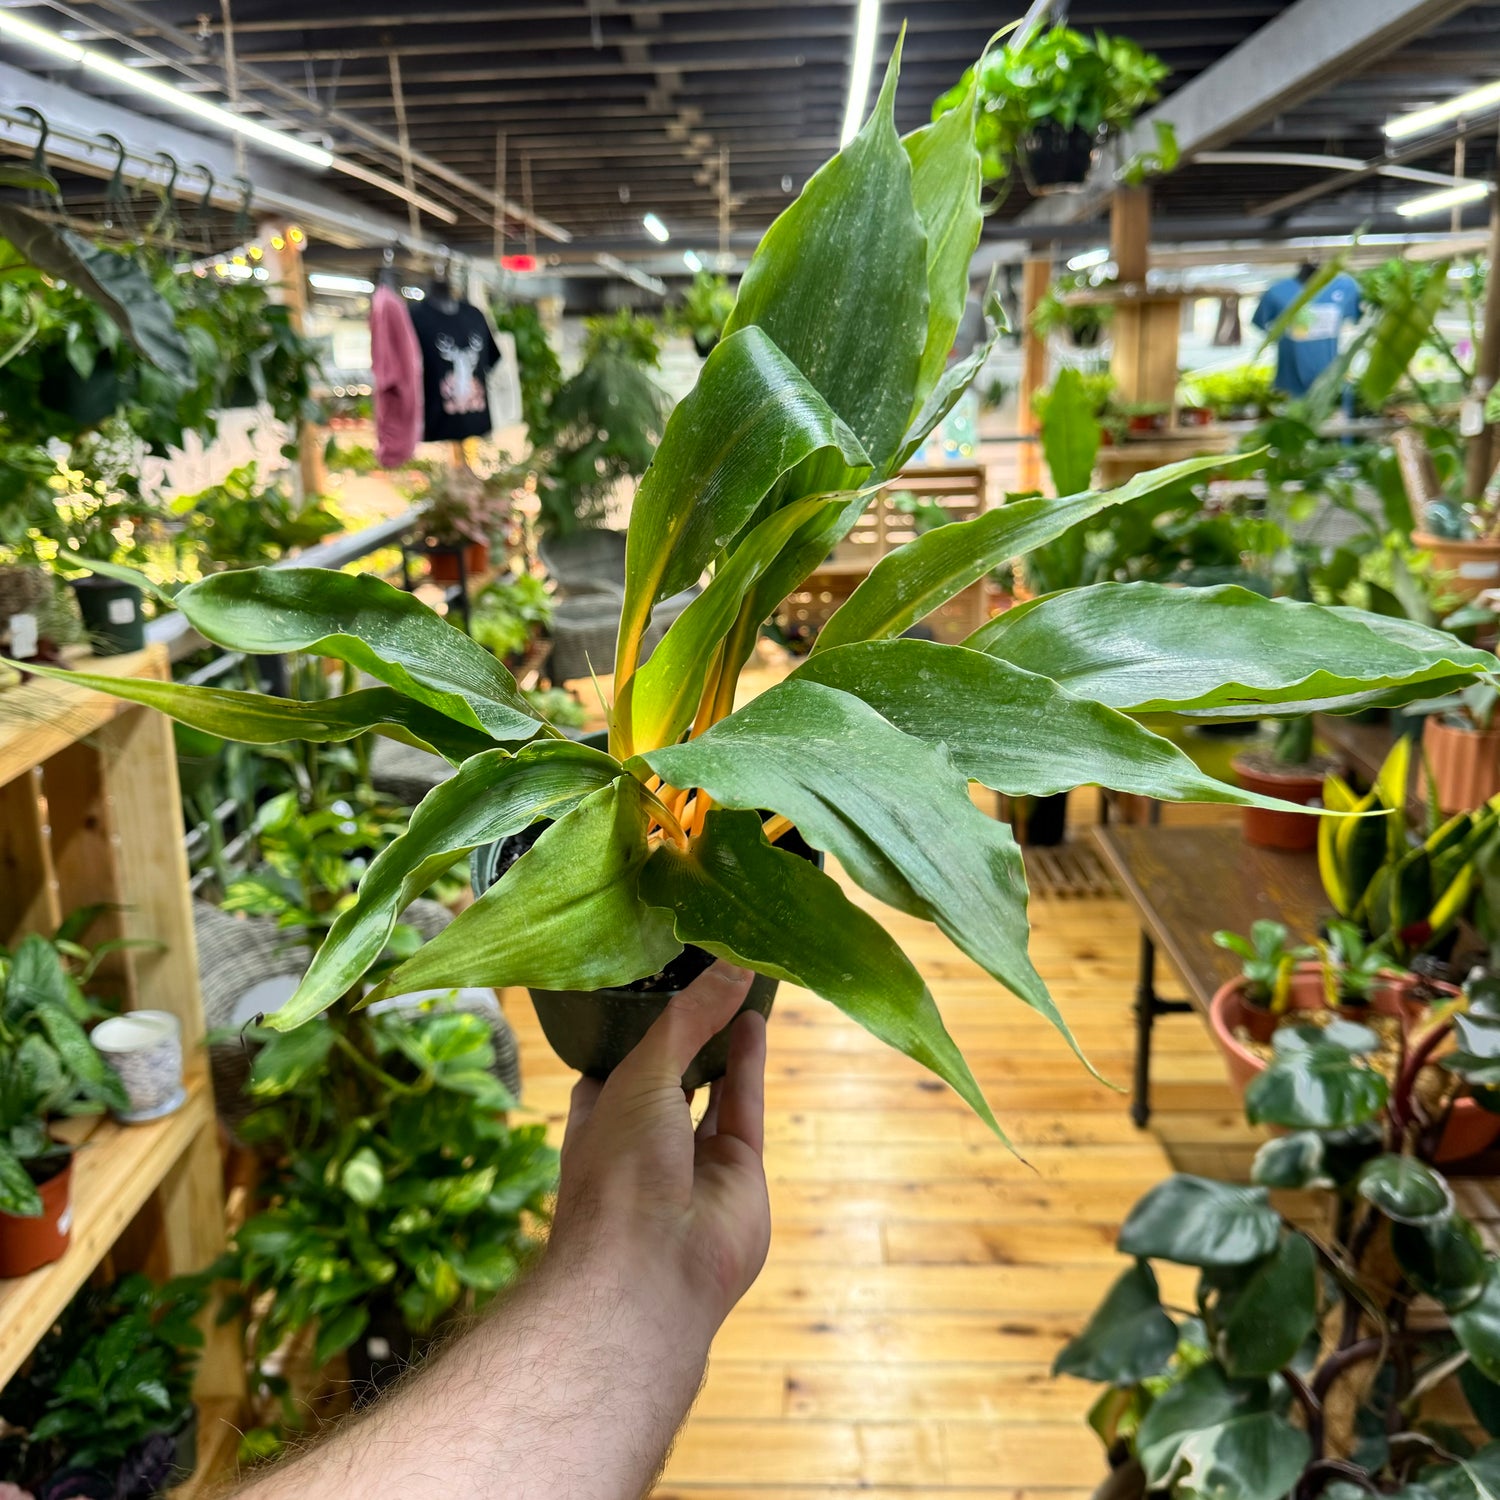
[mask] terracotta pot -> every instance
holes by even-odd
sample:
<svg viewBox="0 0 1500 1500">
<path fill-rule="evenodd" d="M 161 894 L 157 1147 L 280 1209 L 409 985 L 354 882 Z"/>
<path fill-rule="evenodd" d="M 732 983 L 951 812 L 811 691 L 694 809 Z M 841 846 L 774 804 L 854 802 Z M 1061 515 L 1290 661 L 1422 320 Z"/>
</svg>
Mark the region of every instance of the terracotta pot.
<svg viewBox="0 0 1500 1500">
<path fill-rule="evenodd" d="M 458 547 L 446 547 L 428 551 L 432 582 L 448 584 L 460 582 Z M 469 580 L 481 576 L 489 570 L 490 550 L 487 544 L 470 542 L 462 548 L 464 568 Z"/>
<path fill-rule="evenodd" d="M 1440 810 L 1447 815 L 1478 808 L 1500 792 L 1500 729 L 1478 730 L 1445 724 L 1439 717 L 1429 716 L 1422 730 L 1422 750 L 1430 764 Z M 1418 779 L 1422 797 L 1427 796 L 1427 777 Z"/>
<path fill-rule="evenodd" d="M 1223 1056 L 1236 1094 L 1242 1096 L 1250 1081 L 1265 1069 L 1266 1063 L 1246 1048 L 1233 1033 L 1242 1026 L 1256 1042 L 1269 1043 L 1279 1018 L 1245 1000 L 1243 979 L 1234 979 L 1220 988 L 1211 1001 L 1209 1016 L 1212 1034 Z M 1500 1118 L 1466 1096 L 1456 1102 L 1434 1158 L 1440 1163 L 1462 1160 L 1486 1150 L 1500 1137 Z M 1418 983 L 1414 975 L 1395 975 L 1371 995 L 1370 1009 L 1379 1014 L 1400 1016 L 1408 1029 L 1419 1024 L 1427 1011 L 1427 1003 L 1414 997 Z M 1317 1011 L 1325 1008 L 1322 978 L 1318 964 L 1300 965 L 1290 988 L 1289 1008 L 1298 1011 Z M 1430 983 L 1429 987 L 1449 996 L 1459 993 L 1453 986 Z M 1358 1009 L 1342 1008 L 1339 1014 L 1356 1021 L 1361 1018 Z"/>
<path fill-rule="evenodd" d="M 1203 427 L 1213 425 L 1213 412 L 1210 408 L 1193 406 L 1181 408 L 1178 415 L 1180 425 L 1187 427 Z"/>
<path fill-rule="evenodd" d="M 1451 591 L 1465 599 L 1473 598 L 1486 589 L 1500 586 L 1500 540 L 1464 539 L 1441 538 L 1422 531 L 1412 531 L 1412 543 L 1432 554 L 1435 572 L 1451 575 Z"/>
<path fill-rule="evenodd" d="M 29 1218 L 0 1213 L 0 1278 L 18 1277 L 61 1258 L 69 1245 L 72 1224 L 71 1185 L 72 1159 L 70 1155 L 63 1170 L 38 1186 L 43 1205 L 41 1216 Z"/>
<path fill-rule="evenodd" d="M 1315 816 L 1250 807 L 1242 808 L 1242 833 L 1246 842 L 1256 846 L 1294 852 L 1309 851 L 1316 847 L 1318 820 Z M 1243 757 L 1235 757 L 1231 764 L 1240 786 L 1249 791 L 1308 806 L 1320 805 L 1323 776 L 1295 768 L 1273 772 L 1248 763 Z"/>
</svg>

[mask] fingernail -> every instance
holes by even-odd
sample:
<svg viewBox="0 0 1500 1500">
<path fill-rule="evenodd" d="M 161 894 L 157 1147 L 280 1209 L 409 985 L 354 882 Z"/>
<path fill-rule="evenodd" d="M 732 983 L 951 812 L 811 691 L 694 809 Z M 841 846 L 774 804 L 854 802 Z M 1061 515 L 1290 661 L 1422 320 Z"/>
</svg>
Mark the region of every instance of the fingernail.
<svg viewBox="0 0 1500 1500">
<path fill-rule="evenodd" d="M 733 983 L 744 982 L 752 976 L 752 971 L 748 968 L 735 965 L 721 959 L 718 964 L 719 970 L 723 977 Z"/>
</svg>

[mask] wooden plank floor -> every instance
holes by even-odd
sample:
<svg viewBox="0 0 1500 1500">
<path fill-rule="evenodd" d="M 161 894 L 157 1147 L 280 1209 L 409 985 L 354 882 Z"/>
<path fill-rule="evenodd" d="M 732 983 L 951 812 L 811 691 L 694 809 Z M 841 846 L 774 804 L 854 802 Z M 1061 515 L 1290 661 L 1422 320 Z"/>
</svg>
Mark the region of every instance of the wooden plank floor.
<svg viewBox="0 0 1500 1500">
<path fill-rule="evenodd" d="M 1112 1251 L 1114 1232 L 1135 1199 L 1175 1168 L 1243 1179 L 1257 1138 L 1244 1124 L 1201 1023 L 1190 1015 L 1158 1023 L 1155 1121 L 1144 1134 L 1130 1125 L 1123 1096 L 1092 1080 L 1044 1021 L 1007 996 L 928 925 L 880 907 L 879 913 L 922 972 L 1024 1163 L 998 1143 L 945 1087 L 805 992 L 782 986 L 770 1032 L 767 1165 L 775 1223 L 768 1267 L 716 1341 L 706 1386 L 676 1448 L 656 1500 L 835 1500 L 839 1497 L 1081 1497 L 1103 1474 L 1098 1444 L 1083 1422 L 1094 1388 L 1048 1376 L 1054 1352 L 1083 1322 L 1124 1264 Z M 1033 900 L 1033 957 L 1082 1045 L 1106 1077 L 1128 1081 L 1137 931 L 1121 899 Z M 527 1104 L 560 1126 L 571 1078 L 546 1048 L 525 994 L 511 993 L 506 1008 L 520 1034 Z M 844 880 L 849 895 L 870 910 L 877 905 Z M 1091 817 L 1095 799 L 1084 793 L 1075 812 Z"/>
</svg>

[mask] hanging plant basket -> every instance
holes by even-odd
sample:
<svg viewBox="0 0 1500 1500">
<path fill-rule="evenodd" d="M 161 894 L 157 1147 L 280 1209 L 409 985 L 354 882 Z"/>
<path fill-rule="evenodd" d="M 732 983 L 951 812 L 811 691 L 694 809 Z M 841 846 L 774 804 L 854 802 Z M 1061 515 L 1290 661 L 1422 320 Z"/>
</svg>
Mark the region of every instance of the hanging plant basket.
<svg viewBox="0 0 1500 1500">
<path fill-rule="evenodd" d="M 1066 128 L 1053 121 L 1043 121 L 1022 140 L 1019 153 L 1022 173 L 1028 187 L 1034 195 L 1043 196 L 1081 191 L 1096 160 L 1106 134 L 1102 131 L 1091 133 L 1079 127 Z"/>
</svg>

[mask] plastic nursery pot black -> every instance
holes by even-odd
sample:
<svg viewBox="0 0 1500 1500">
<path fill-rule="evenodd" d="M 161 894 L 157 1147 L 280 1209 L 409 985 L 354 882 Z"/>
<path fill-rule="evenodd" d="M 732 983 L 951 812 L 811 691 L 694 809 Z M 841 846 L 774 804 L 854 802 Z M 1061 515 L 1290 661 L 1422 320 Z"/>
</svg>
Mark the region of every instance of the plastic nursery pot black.
<svg viewBox="0 0 1500 1500">
<path fill-rule="evenodd" d="M 94 654 L 102 656 L 123 654 L 144 649 L 145 639 L 141 590 L 134 585 L 96 576 L 70 580 Z"/>
<path fill-rule="evenodd" d="M 1053 847 L 1061 844 L 1065 839 L 1068 793 L 1060 793 L 1031 798 L 1028 814 L 1024 821 L 1020 842 L 1025 846 L 1040 847 Z"/>
<path fill-rule="evenodd" d="M 1076 191 L 1084 185 L 1095 160 L 1102 137 L 1077 127 L 1065 128 L 1054 121 L 1040 122 L 1021 142 L 1019 154 L 1024 178 L 1032 193 L 1041 194 Z"/>
</svg>

